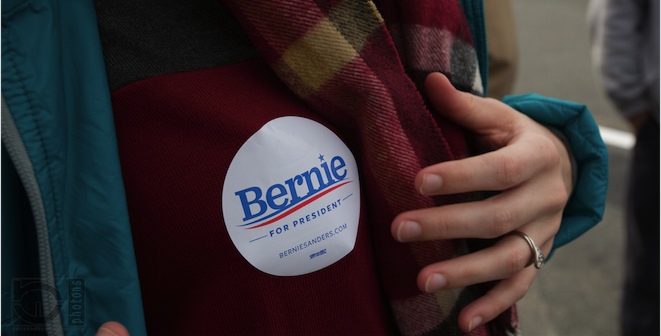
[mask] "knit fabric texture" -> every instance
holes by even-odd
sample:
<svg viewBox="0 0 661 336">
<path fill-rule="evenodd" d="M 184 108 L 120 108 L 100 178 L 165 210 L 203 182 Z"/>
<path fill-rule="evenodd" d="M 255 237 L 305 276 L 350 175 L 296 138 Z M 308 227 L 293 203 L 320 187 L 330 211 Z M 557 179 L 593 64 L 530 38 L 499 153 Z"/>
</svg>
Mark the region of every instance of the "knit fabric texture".
<svg viewBox="0 0 661 336">
<path fill-rule="evenodd" d="M 426 265 L 468 253 L 466 240 L 447 240 L 399 244 L 390 236 L 390 225 L 395 216 L 404 211 L 473 200 L 469 194 L 430 198 L 419 194 L 414 187 L 414 177 L 422 167 L 466 156 L 466 150 L 461 131 L 428 109 L 420 92 L 426 75 L 433 71 L 443 72 L 457 88 L 479 95 L 483 92 L 476 55 L 467 21 L 457 0 L 437 1 L 380 1 L 377 6 L 370 1 L 299 1 L 295 2 L 256 0 L 252 1 L 229 1 L 228 5 L 262 56 L 295 94 L 306 102 L 315 112 L 345 133 L 359 134 L 359 142 L 349 147 L 356 149 L 368 204 L 368 212 L 380 275 L 401 332 L 406 335 L 463 335 L 456 322 L 461 309 L 482 295 L 490 286 L 473 286 L 461 289 L 441 291 L 434 294 L 422 293 L 416 287 L 416 274 Z M 516 310 L 510 309 L 493 322 L 476 328 L 470 335 L 507 334 L 517 332 Z M 379 9 L 387 19 L 387 27 Z"/>
</svg>

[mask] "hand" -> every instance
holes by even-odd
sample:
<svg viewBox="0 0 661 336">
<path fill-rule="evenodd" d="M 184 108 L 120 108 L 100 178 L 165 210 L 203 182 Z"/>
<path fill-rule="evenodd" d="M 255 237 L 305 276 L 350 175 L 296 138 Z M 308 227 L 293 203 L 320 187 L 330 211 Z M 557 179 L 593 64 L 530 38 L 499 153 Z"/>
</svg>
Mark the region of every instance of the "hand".
<svg viewBox="0 0 661 336">
<path fill-rule="evenodd" d="M 425 85 L 431 104 L 445 117 L 475 133 L 479 144 L 490 151 L 484 154 L 459 160 L 440 163 L 422 169 L 415 178 L 415 188 L 423 195 L 432 196 L 486 190 L 501 190 L 501 193 L 485 200 L 410 211 L 398 215 L 392 223 L 391 232 L 398 241 L 405 242 L 463 238 L 495 238 L 516 230 L 527 233 L 547 256 L 552 247 L 553 239 L 559 228 L 563 210 L 572 188 L 570 159 L 563 143 L 547 129 L 519 112 L 494 99 L 482 98 L 455 90 L 445 75 L 434 73 L 427 77 Z M 431 293 L 441 290 L 456 288 L 496 280 L 501 280 L 492 290 L 463 309 L 459 316 L 459 327 L 466 332 L 495 318 L 525 295 L 536 274 L 535 267 L 527 267 L 532 254 L 526 241 L 519 236 L 508 235 L 491 247 L 459 257 L 430 265 L 421 270 L 417 279 L 418 288 Z"/>
<path fill-rule="evenodd" d="M 129 336 L 127 329 L 121 324 L 117 322 L 111 322 L 107 322 L 102 325 L 97 331 L 96 336 Z"/>
</svg>

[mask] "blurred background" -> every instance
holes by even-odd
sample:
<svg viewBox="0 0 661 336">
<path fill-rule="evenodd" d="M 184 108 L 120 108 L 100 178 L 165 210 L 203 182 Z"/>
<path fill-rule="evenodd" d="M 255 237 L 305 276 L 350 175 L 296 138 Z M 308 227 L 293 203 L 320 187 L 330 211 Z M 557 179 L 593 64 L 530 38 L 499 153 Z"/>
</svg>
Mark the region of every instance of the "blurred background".
<svg viewBox="0 0 661 336">
<path fill-rule="evenodd" d="M 518 308 L 523 335 L 582 335 L 619 335 L 619 306 L 622 292 L 624 248 L 624 209 L 629 166 L 631 155 L 625 144 L 607 140 L 609 159 L 609 187 L 604 221 L 573 242 L 557 250 L 551 261 L 541 270 L 526 297 L 519 303 Z M 513 94 L 520 94 L 533 92 L 550 97 L 577 102 L 587 105 L 598 124 L 617 131 L 630 132 L 629 124 L 616 111 L 606 97 L 591 64 L 589 37 L 586 22 L 588 0 L 513 0 L 519 43 L 519 71 Z"/>
</svg>

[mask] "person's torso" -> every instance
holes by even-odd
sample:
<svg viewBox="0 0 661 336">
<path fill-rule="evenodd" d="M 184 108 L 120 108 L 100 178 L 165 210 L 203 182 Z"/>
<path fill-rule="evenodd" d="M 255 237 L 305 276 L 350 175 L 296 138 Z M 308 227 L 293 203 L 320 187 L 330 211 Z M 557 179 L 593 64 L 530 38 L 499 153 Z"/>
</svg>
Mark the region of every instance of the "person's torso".
<svg viewBox="0 0 661 336">
<path fill-rule="evenodd" d="M 221 196 L 229 167 L 240 148 L 267 123 L 288 116 L 302 117 L 320 124 L 337 134 L 331 125 L 315 116 L 277 77 L 256 52 L 234 18 L 215 2 L 201 1 L 180 3 L 159 1 L 148 5 L 97 1 L 96 6 L 110 87 L 122 169 L 141 285 L 147 329 L 150 334 L 172 333 L 219 334 L 360 333 L 393 333 L 395 329 L 387 301 L 377 277 L 367 220 L 362 210 L 353 250 L 329 266 L 312 273 L 295 276 L 274 276 L 258 270 L 241 253 L 226 226 Z M 319 250 L 307 247 L 313 238 L 294 230 L 293 223 L 310 222 L 326 211 L 325 200 L 318 199 L 291 216 L 289 234 L 296 241 L 295 252 L 311 260 Z M 290 167 L 292 177 L 302 172 L 305 167 Z M 292 251 L 284 250 L 281 258 L 291 258 Z M 258 171 L 275 169 L 266 163 Z M 345 202 L 360 202 L 357 195 Z M 279 206 L 285 198 L 272 202 Z M 324 161 L 332 165 L 330 155 Z M 259 242 L 268 245 L 268 238 Z"/>
</svg>

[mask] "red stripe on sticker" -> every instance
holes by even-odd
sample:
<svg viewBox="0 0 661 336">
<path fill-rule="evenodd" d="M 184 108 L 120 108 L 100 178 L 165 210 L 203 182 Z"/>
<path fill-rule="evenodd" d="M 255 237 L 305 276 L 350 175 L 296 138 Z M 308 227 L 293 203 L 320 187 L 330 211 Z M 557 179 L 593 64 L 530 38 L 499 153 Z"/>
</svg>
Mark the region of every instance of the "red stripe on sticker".
<svg viewBox="0 0 661 336">
<path fill-rule="evenodd" d="M 334 190 L 353 181 L 349 181 L 344 183 L 343 183 L 333 187 L 315 196 L 308 200 L 303 202 L 295 207 L 291 209 L 277 217 L 266 222 L 253 227 L 246 229 L 252 229 L 262 227 L 274 223 L 296 211 L 316 200 Z"/>
</svg>

